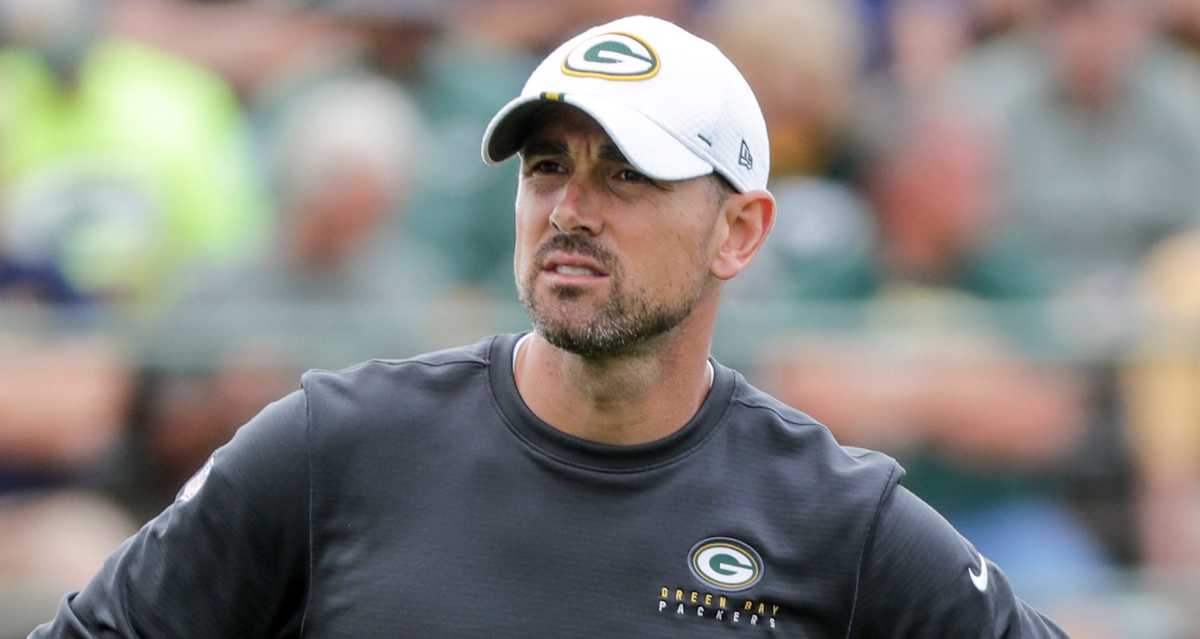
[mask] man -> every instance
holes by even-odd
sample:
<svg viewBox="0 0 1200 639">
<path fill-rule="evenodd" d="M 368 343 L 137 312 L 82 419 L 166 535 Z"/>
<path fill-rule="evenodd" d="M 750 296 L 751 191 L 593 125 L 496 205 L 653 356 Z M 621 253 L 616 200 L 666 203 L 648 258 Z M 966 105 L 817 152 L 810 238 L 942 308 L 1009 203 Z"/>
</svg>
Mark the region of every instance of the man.
<svg viewBox="0 0 1200 639">
<path fill-rule="evenodd" d="M 884 455 L 838 447 L 825 428 L 755 389 L 707 356 L 722 284 L 748 265 L 772 226 L 775 202 L 767 191 L 767 134 L 753 93 L 717 48 L 664 21 L 636 16 L 594 28 L 562 45 L 534 72 L 521 95 L 502 109 L 485 132 L 484 157 L 494 163 L 520 151 L 515 268 L 521 296 L 537 331 L 403 361 L 374 361 L 340 373 L 309 372 L 301 390 L 264 409 L 184 487 L 177 502 L 123 546 L 84 592 L 66 597 L 57 618 L 33 637 L 189 636 L 224 637 L 728 637 L 737 631 L 755 636 L 828 637 L 1062 636 L 1061 632 L 1014 596 L 1004 577 L 934 512 L 896 483 L 903 471 Z"/>
</svg>

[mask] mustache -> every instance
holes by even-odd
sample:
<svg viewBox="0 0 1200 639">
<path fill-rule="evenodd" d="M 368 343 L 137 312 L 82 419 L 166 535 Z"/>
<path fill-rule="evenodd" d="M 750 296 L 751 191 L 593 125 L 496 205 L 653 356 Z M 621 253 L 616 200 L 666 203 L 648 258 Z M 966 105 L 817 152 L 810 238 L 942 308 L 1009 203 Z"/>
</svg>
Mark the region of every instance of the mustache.
<svg viewBox="0 0 1200 639">
<path fill-rule="evenodd" d="M 550 253 L 556 251 L 561 251 L 585 256 L 594 260 L 611 273 L 616 263 L 615 256 L 584 235 L 576 234 L 558 234 L 550 238 L 540 246 L 535 254 L 535 263 L 543 264 Z"/>
</svg>

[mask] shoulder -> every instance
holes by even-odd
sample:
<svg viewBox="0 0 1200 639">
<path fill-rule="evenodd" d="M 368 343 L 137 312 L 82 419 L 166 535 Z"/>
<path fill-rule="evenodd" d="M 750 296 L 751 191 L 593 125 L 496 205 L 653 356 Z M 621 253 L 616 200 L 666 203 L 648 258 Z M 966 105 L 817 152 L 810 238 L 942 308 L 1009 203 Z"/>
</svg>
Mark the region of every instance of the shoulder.
<svg viewBox="0 0 1200 639">
<path fill-rule="evenodd" d="M 735 386 L 730 402 L 735 405 L 737 410 L 744 410 L 752 413 L 759 412 L 798 427 L 812 427 L 820 429 L 825 429 L 823 425 L 807 414 L 794 408 L 748 382 L 741 374 L 734 371 L 730 371 L 735 377 Z"/>
<path fill-rule="evenodd" d="M 495 338 L 489 338 L 473 345 L 424 354 L 401 360 L 373 359 L 339 371 L 312 370 L 302 375 L 301 384 L 307 399 L 308 420 L 312 445 L 319 450 L 332 445 L 338 450 L 360 447 L 366 442 L 400 438 L 407 444 L 423 441 L 447 423 L 476 422 L 493 409 L 487 372 L 490 362 L 490 347 Z"/>
<path fill-rule="evenodd" d="M 788 474 L 804 485 L 828 487 L 829 492 L 875 508 L 903 477 L 904 469 L 892 458 L 882 452 L 840 444 L 827 427 L 811 416 L 790 406 L 752 385 L 735 372 L 738 380 L 730 402 L 729 426 L 738 439 L 755 441 L 788 470 Z"/>
<path fill-rule="evenodd" d="M 489 346 L 495 338 L 491 337 L 472 345 L 422 354 L 406 359 L 373 359 L 336 371 L 314 369 L 307 372 L 301 377 L 301 384 L 310 397 L 332 394 L 353 396 L 359 399 L 369 399 L 372 393 L 394 394 L 398 390 L 407 388 L 417 390 L 430 383 L 451 382 L 459 378 L 471 377 L 489 365 Z"/>
<path fill-rule="evenodd" d="M 307 398 L 308 462 L 312 479 L 314 511 L 341 517 L 371 511 L 371 501 L 394 498 L 408 490 L 424 490 L 450 469 L 472 464 L 472 451 L 488 454 L 494 450 L 493 442 L 508 440 L 491 381 L 492 363 L 502 364 L 504 337 L 497 337 L 469 346 L 420 355 L 402 360 L 373 360 L 339 371 L 309 371 L 301 380 Z"/>
</svg>

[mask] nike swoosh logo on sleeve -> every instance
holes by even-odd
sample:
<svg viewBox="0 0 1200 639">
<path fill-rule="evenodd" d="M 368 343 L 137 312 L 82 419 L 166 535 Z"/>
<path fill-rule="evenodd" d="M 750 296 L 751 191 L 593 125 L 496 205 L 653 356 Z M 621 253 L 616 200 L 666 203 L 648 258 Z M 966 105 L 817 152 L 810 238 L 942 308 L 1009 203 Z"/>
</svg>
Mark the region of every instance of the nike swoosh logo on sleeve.
<svg viewBox="0 0 1200 639">
<path fill-rule="evenodd" d="M 986 592 L 988 583 L 988 569 L 986 560 L 977 550 L 976 553 L 979 557 L 980 565 L 980 573 L 976 574 L 973 567 L 968 568 L 969 575 L 974 586 L 981 592 Z"/>
</svg>

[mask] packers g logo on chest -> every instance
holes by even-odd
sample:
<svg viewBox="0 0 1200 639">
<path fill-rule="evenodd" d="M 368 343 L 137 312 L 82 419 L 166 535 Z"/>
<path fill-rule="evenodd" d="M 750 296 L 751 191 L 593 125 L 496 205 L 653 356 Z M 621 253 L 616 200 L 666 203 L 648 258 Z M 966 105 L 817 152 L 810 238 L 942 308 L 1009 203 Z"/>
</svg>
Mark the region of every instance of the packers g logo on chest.
<svg viewBox="0 0 1200 639">
<path fill-rule="evenodd" d="M 692 619 L 738 626 L 757 627 L 773 631 L 780 627 L 781 604 L 757 598 L 735 599 L 734 593 L 748 590 L 760 582 L 764 574 L 764 563 L 758 552 L 745 542 L 727 537 L 709 537 L 695 544 L 687 555 L 688 566 L 694 577 L 714 591 L 693 589 L 690 584 L 673 587 L 665 583 L 659 585 L 657 613 L 673 619 Z"/>
<path fill-rule="evenodd" d="M 728 592 L 737 592 L 749 589 L 761 580 L 763 573 L 763 563 L 757 552 L 747 544 L 731 538 L 715 537 L 700 541 L 690 551 L 688 557 L 689 568 L 698 579 L 720 590 Z"/>
<path fill-rule="evenodd" d="M 564 74 L 579 77 L 590 77 L 614 80 L 642 80 L 652 78 L 658 73 L 660 66 L 658 55 L 648 43 L 634 35 L 626 33 L 615 32 L 598 35 L 586 40 L 571 50 L 563 60 L 561 69 Z"/>
</svg>

